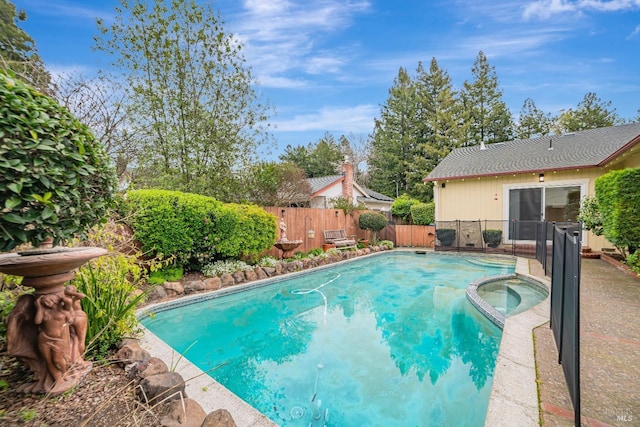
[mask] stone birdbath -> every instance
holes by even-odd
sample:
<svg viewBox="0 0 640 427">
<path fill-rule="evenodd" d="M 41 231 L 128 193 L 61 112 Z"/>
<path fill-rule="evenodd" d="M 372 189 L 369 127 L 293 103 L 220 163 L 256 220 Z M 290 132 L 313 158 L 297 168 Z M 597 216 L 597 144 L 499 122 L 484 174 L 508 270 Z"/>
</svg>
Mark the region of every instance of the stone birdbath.
<svg viewBox="0 0 640 427">
<path fill-rule="evenodd" d="M 107 250 L 95 247 L 43 249 L 0 255 L 0 272 L 23 277 L 22 285 L 34 288 L 34 293 L 20 296 L 14 308 L 7 318 L 7 353 L 25 363 L 33 373 L 34 382 L 21 386 L 20 392 L 43 393 L 58 395 L 76 386 L 92 366 L 91 362 L 83 360 L 87 327 L 87 316 L 80 307 L 80 300 L 86 296 L 78 291 L 74 286 L 64 286 L 64 283 L 74 278 L 76 269 L 91 259 L 107 254 Z"/>
<path fill-rule="evenodd" d="M 304 242 L 301 240 L 289 240 L 286 235 L 287 226 L 282 218 L 279 225 L 280 231 L 280 239 L 275 242 L 274 246 L 282 251 L 281 258 L 282 259 L 290 256 L 292 251 Z"/>
</svg>

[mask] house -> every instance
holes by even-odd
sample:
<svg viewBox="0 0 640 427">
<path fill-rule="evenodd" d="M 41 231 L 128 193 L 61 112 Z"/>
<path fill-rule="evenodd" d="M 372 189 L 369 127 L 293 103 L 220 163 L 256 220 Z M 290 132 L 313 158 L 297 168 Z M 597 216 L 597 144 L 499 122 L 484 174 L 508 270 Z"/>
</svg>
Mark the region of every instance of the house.
<svg viewBox="0 0 640 427">
<path fill-rule="evenodd" d="M 611 170 L 640 167 L 640 124 L 633 123 L 617 126 L 581 131 L 563 135 L 556 135 L 477 146 L 465 147 L 453 150 L 424 180 L 434 182 L 434 198 L 436 206 L 436 221 L 465 220 L 543 220 L 560 222 L 576 221 L 581 199 L 587 196 L 595 196 L 595 179 Z M 599 250 L 603 247 L 613 247 L 604 238 L 585 232 L 583 236 L 583 245 Z M 502 232 L 504 242 L 509 242 L 509 234 Z"/>
<path fill-rule="evenodd" d="M 343 173 L 338 175 L 311 178 L 307 179 L 311 187 L 311 197 L 309 203 L 309 207 L 314 208 L 332 208 L 333 206 L 331 199 L 342 197 L 349 199 L 355 205 L 361 203 L 371 210 L 386 211 L 390 211 L 394 199 L 381 194 L 360 185 L 354 181 L 353 166 L 346 158 L 342 167 Z"/>
</svg>

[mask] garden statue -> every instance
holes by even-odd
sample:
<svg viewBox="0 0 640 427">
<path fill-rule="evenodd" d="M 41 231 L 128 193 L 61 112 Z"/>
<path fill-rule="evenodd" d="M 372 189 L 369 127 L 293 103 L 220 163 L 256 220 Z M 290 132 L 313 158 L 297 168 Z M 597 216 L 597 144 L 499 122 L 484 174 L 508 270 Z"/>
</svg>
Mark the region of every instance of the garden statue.
<svg viewBox="0 0 640 427">
<path fill-rule="evenodd" d="M 87 128 L 55 101 L 22 82 L 9 72 L 0 71 L 0 103 L 6 110 L 0 117 L 0 157 L 4 158 L 0 165 L 0 200 L 4 201 L 0 218 L 0 251 L 9 251 L 22 244 L 30 244 L 36 249 L 0 255 L 0 273 L 24 277 L 21 285 L 34 288 L 34 293 L 20 296 L 13 310 L 7 318 L 7 353 L 23 361 L 32 370 L 34 382 L 21 387 L 21 391 L 59 394 L 75 386 L 91 368 L 91 363 L 83 360 L 88 319 L 79 304 L 84 295 L 74 287 L 63 285 L 75 277 L 75 269 L 94 258 L 107 254 L 107 250 L 93 247 L 47 248 L 42 244 L 51 240 L 53 246 L 85 234 L 93 226 L 103 220 L 113 199 L 117 183 L 114 167 L 104 148 Z"/>
<path fill-rule="evenodd" d="M 282 218 L 279 225 L 280 233 L 281 236 L 279 241 L 284 242 L 288 241 L 286 234 L 287 226 L 285 222 L 284 223 L 284 218 Z"/>
<path fill-rule="evenodd" d="M 281 258 L 285 258 L 285 255 L 287 255 L 301 244 L 302 244 L 302 240 L 289 240 L 286 235 L 287 226 L 282 217 L 279 224 L 280 234 L 280 239 L 273 245 L 282 251 Z"/>
</svg>

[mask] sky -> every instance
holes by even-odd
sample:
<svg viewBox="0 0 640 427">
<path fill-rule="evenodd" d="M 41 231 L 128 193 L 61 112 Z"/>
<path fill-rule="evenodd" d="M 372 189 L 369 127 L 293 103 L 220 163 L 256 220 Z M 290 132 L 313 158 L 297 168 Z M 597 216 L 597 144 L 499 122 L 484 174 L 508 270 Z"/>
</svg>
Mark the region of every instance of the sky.
<svg viewBox="0 0 640 427">
<path fill-rule="evenodd" d="M 256 91 L 276 109 L 270 120 L 277 145 L 267 156 L 277 159 L 287 145 L 297 146 L 317 142 L 328 131 L 337 139 L 342 134 L 361 141 L 371 134 L 401 66 L 413 76 L 420 61 L 427 69 L 434 56 L 440 67 L 448 72 L 455 88 L 460 89 L 465 81 L 472 81 L 471 69 L 479 51 L 483 51 L 496 72 L 503 97 L 516 120 L 525 99 L 531 98 L 539 109 L 554 115 L 564 109 L 575 108 L 587 92 L 595 92 L 602 101 L 609 101 L 623 119 L 636 119 L 640 112 L 640 0 L 257 0 L 221 0 L 212 2 L 223 18 L 226 30 L 234 34 L 244 45 L 244 55 L 257 81 Z M 113 22 L 117 0 L 14 0 L 17 9 L 27 12 L 27 22 L 18 24 L 35 40 L 38 50 L 48 69 L 55 74 L 78 72 L 90 77 L 109 60 L 93 49 L 97 16 L 107 23 Z"/>
</svg>

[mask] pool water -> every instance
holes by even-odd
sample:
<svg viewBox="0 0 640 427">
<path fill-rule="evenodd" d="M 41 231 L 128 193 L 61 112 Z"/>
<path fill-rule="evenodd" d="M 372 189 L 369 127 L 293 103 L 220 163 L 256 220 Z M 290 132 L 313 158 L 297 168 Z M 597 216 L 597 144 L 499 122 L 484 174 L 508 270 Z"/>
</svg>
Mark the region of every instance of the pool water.
<svg viewBox="0 0 640 427">
<path fill-rule="evenodd" d="M 492 281 L 478 286 L 477 291 L 478 295 L 482 298 L 499 312 L 508 317 L 522 312 L 545 300 L 549 293 L 542 288 L 534 285 L 520 278 L 511 278 Z"/>
<path fill-rule="evenodd" d="M 443 426 L 483 426 L 485 419 L 502 330 L 480 314 L 465 298 L 466 285 L 481 277 L 512 273 L 515 265 L 487 266 L 467 262 L 460 256 L 433 254 L 421 255 L 405 252 L 387 252 L 246 291 L 159 312 L 142 320 L 144 326 L 209 375 L 278 424 L 285 426 Z"/>
</svg>

